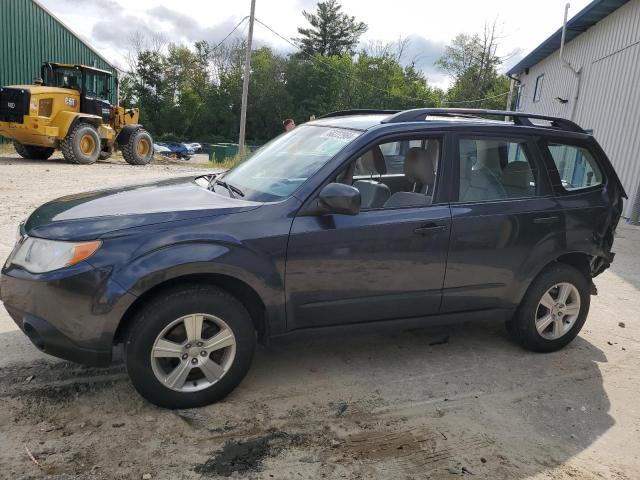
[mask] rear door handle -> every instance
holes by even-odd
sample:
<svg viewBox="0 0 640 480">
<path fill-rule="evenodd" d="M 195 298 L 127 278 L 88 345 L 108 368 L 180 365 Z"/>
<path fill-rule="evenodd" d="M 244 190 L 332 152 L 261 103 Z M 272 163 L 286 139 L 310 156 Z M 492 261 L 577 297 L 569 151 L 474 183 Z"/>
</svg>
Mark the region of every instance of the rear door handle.
<svg viewBox="0 0 640 480">
<path fill-rule="evenodd" d="M 555 216 L 552 216 L 548 217 L 539 217 L 534 219 L 533 222 L 536 224 L 551 224 L 556 223 L 559 221 L 559 217 Z"/>
<path fill-rule="evenodd" d="M 446 225 L 440 225 L 433 223 L 429 223 L 415 229 L 414 228 L 414 233 L 421 235 L 426 235 L 446 230 Z"/>
</svg>

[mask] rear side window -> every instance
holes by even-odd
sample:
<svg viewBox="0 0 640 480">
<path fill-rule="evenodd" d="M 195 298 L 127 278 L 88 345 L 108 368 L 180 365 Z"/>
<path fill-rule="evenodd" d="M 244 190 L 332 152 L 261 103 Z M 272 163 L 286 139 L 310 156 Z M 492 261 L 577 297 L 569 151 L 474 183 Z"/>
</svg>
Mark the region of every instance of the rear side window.
<svg viewBox="0 0 640 480">
<path fill-rule="evenodd" d="M 473 202 L 533 197 L 537 195 L 537 169 L 528 152 L 527 144 L 522 141 L 483 137 L 481 138 L 461 138 L 459 142 L 460 165 L 459 202 Z"/>
<path fill-rule="evenodd" d="M 587 149 L 575 146 L 556 143 L 549 143 L 547 146 L 561 179 L 562 186 L 568 191 L 575 191 L 588 188 L 602 184 L 603 180 L 602 173 L 591 153 Z"/>
</svg>

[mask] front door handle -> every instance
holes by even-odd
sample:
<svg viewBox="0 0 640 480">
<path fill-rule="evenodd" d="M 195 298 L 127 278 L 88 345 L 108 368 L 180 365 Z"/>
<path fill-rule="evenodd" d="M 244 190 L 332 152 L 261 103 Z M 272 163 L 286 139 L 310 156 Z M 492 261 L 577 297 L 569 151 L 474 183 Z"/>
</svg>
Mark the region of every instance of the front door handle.
<svg viewBox="0 0 640 480">
<path fill-rule="evenodd" d="M 440 225 L 433 223 L 429 223 L 415 229 L 414 228 L 414 233 L 421 235 L 426 235 L 446 230 L 446 225 Z"/>
<path fill-rule="evenodd" d="M 539 217 L 534 219 L 533 222 L 536 224 L 551 224 L 559 222 L 559 217 L 557 216 L 551 216 L 549 217 Z"/>
</svg>

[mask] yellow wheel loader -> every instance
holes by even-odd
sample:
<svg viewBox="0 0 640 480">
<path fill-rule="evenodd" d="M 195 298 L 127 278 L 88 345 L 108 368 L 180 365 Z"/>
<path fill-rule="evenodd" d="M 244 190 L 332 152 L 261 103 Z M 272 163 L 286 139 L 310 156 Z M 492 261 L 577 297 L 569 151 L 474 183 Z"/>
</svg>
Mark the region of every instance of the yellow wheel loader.
<svg viewBox="0 0 640 480">
<path fill-rule="evenodd" d="M 99 158 L 104 159 L 109 157 L 115 149 L 120 149 L 125 160 L 132 165 L 141 165 L 149 163 L 153 156 L 153 141 L 149 133 L 138 124 L 139 114 L 138 109 L 127 109 L 109 102 L 111 72 L 87 66 L 47 62 L 42 65 L 41 78 L 36 80 L 33 85 L 15 85 L 0 88 L 0 135 L 12 139 L 18 154 L 25 158 L 48 159 L 59 148 L 67 161 L 80 164 L 92 164 Z"/>
</svg>

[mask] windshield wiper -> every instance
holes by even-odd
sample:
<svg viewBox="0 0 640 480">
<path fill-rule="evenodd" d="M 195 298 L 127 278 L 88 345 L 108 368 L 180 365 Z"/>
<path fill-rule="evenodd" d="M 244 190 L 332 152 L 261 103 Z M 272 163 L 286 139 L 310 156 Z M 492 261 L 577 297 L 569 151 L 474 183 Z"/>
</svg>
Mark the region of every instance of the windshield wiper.
<svg viewBox="0 0 640 480">
<path fill-rule="evenodd" d="M 244 193 L 238 188 L 221 180 L 216 180 L 214 184 L 215 185 L 220 185 L 224 187 L 229 191 L 230 195 L 232 198 L 236 198 L 235 194 L 239 195 L 240 197 L 244 197 Z"/>
<path fill-rule="evenodd" d="M 218 175 L 219 174 L 214 173 L 210 175 L 210 179 L 209 179 L 207 188 L 209 189 L 213 189 L 214 182 Z"/>
</svg>

